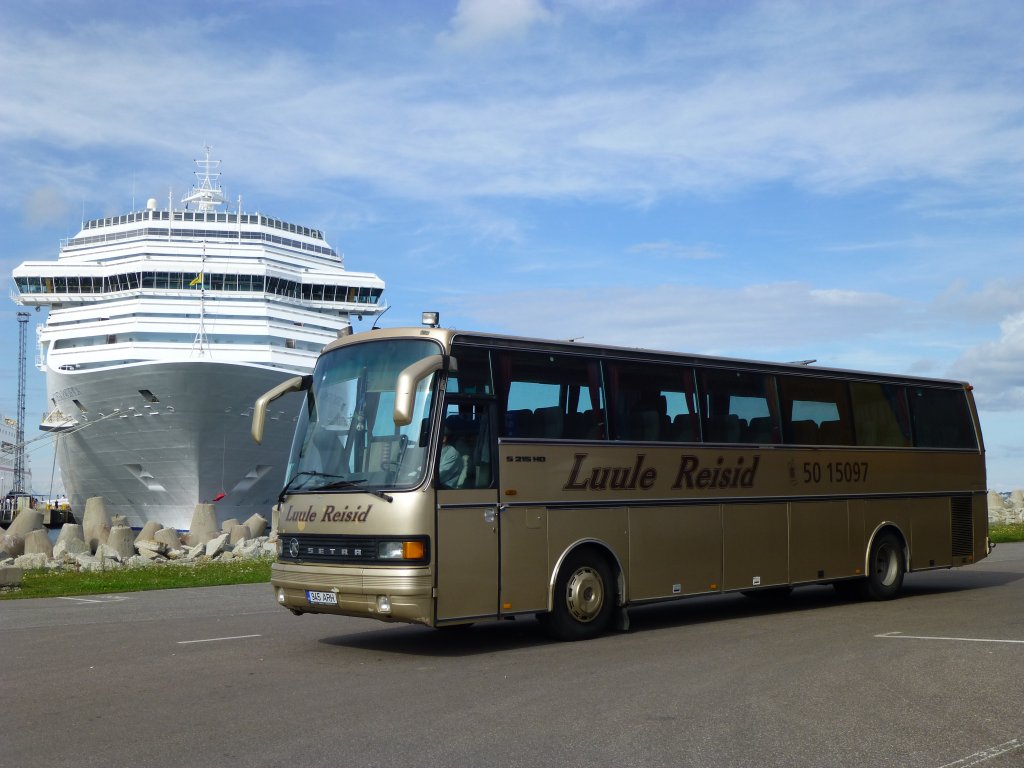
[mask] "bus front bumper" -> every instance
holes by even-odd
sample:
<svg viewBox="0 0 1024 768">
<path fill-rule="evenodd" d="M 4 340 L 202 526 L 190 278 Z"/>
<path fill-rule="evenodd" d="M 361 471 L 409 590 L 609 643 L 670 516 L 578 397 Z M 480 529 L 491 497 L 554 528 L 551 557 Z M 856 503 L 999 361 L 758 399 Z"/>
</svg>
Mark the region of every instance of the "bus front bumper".
<svg viewBox="0 0 1024 768">
<path fill-rule="evenodd" d="M 272 565 L 271 582 L 277 602 L 294 613 L 321 613 L 374 618 L 379 620 L 418 623 L 431 625 L 433 621 L 433 577 L 430 567 L 404 568 L 311 565 L 276 562 Z"/>
</svg>

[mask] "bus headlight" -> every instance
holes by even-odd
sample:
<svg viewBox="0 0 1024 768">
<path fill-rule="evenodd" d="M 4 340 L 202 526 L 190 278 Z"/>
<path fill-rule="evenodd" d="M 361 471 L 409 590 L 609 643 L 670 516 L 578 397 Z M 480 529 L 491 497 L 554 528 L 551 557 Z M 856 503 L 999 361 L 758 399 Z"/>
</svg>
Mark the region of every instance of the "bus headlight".
<svg viewBox="0 0 1024 768">
<path fill-rule="evenodd" d="M 409 540 L 405 541 L 383 541 L 378 544 L 378 558 L 384 560 L 412 560 L 421 561 L 425 559 L 426 549 L 425 541 L 420 540 Z"/>
</svg>

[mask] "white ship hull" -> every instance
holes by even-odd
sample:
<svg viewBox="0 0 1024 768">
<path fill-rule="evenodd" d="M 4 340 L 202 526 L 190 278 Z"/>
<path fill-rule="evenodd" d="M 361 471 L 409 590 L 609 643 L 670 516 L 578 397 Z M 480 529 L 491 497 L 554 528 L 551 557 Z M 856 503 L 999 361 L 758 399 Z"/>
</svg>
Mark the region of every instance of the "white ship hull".
<svg viewBox="0 0 1024 768">
<path fill-rule="evenodd" d="M 47 370 L 48 396 L 64 414 L 76 413 L 77 425 L 58 432 L 57 449 L 64 485 L 73 510 L 80 516 L 89 497 L 103 497 L 109 514 L 124 515 L 132 527 L 140 527 L 150 520 L 182 530 L 188 529 L 196 503 L 214 502 L 219 522 L 235 517 L 242 522 L 256 512 L 268 519 L 283 481 L 291 438 L 301 401 L 299 397 L 281 398 L 269 416 L 265 440 L 258 446 L 250 436 L 252 405 L 256 398 L 291 375 L 279 369 L 201 360 L 186 362 L 149 363 L 115 369 L 79 372 Z"/>
<path fill-rule="evenodd" d="M 74 513 L 81 518 L 88 498 L 103 497 L 109 513 L 123 515 L 136 528 L 151 520 L 180 529 L 188 529 L 197 503 L 215 502 L 219 521 L 269 515 L 284 478 L 300 398 L 288 397 L 276 402 L 261 446 L 249 437 L 254 400 L 290 376 L 310 373 L 323 346 L 351 329 L 350 317 L 380 314 L 384 282 L 374 274 L 348 271 L 321 231 L 256 213 L 225 211 L 218 170 L 207 146 L 205 160 L 197 160 L 197 184 L 183 200 L 185 210 L 158 209 L 156 198 L 148 201 L 145 210 L 84 221 L 80 233 L 62 243 L 57 261 L 25 261 L 13 270 L 19 305 L 49 310 L 45 325 L 37 328 L 40 368 L 46 372 L 49 405 L 40 428 L 54 435 L 62 482 Z"/>
</svg>

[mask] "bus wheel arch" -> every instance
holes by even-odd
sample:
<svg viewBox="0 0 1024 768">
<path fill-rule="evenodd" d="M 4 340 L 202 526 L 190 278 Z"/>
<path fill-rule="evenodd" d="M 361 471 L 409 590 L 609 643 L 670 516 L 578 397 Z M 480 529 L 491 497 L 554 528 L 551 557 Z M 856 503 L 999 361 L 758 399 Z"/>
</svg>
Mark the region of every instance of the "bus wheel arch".
<svg viewBox="0 0 1024 768">
<path fill-rule="evenodd" d="M 608 546 L 598 541 L 576 542 L 562 554 L 553 572 L 549 594 L 549 611 L 537 617 L 547 633 L 558 640 L 580 640 L 598 636 L 608 630 L 623 593 L 623 570 L 617 558 Z"/>
</svg>

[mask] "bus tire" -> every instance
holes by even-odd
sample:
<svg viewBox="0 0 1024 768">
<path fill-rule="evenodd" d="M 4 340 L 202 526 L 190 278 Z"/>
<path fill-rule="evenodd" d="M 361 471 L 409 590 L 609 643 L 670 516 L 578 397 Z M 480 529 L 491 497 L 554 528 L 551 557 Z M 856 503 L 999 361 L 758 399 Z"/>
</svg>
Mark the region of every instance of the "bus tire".
<svg viewBox="0 0 1024 768">
<path fill-rule="evenodd" d="M 893 532 L 883 532 L 878 535 L 872 543 L 868 557 L 866 578 L 859 582 L 861 595 L 864 599 L 877 600 L 887 600 L 896 596 L 902 586 L 905 570 L 905 554 L 901 540 Z"/>
<path fill-rule="evenodd" d="M 616 594 L 615 582 L 606 557 L 592 548 L 575 549 L 564 561 L 556 579 L 552 610 L 538 617 L 545 631 L 555 639 L 571 641 L 593 638 L 602 634 L 608 629 L 613 613 Z"/>
</svg>

